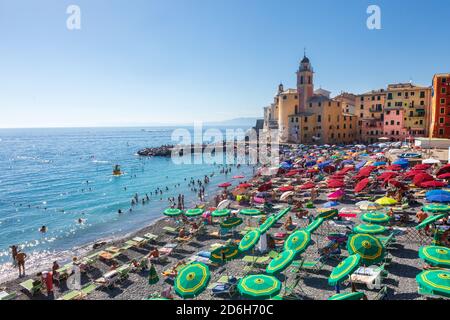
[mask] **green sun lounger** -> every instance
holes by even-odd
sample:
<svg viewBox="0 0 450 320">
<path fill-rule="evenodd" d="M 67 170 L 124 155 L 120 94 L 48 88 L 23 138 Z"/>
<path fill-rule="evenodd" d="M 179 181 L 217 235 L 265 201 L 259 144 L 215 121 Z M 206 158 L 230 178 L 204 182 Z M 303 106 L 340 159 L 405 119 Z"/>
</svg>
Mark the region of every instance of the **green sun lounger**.
<svg viewBox="0 0 450 320">
<path fill-rule="evenodd" d="M 77 290 L 72 290 L 65 294 L 57 300 L 62 300 L 69 301 L 79 299 L 77 298 L 81 297 L 81 292 Z"/>
<path fill-rule="evenodd" d="M 20 286 L 26 291 L 32 295 L 34 295 L 38 293 L 42 290 L 43 286 L 41 281 L 38 280 L 36 281 L 32 279 L 30 279 L 21 283 L 20 282 Z"/>
<path fill-rule="evenodd" d="M 167 231 L 166 232 L 166 233 L 173 234 L 177 234 L 177 229 L 169 226 L 165 226 L 164 228 L 163 226 L 163 230 Z"/>
<path fill-rule="evenodd" d="M 16 293 L 15 292 L 13 293 L 9 293 L 5 291 L 0 291 L 0 300 L 4 301 L 5 300 L 11 300 L 15 298 L 16 297 Z"/>
<path fill-rule="evenodd" d="M 147 239 L 149 241 L 155 241 L 158 237 L 158 236 L 151 233 L 148 233 L 142 236 Z"/>
</svg>

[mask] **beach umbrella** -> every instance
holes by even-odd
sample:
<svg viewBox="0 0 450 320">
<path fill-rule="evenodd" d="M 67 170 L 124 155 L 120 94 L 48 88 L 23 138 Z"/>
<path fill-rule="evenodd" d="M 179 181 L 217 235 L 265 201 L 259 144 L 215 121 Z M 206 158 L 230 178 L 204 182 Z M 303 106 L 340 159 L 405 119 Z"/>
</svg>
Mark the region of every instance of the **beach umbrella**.
<svg viewBox="0 0 450 320">
<path fill-rule="evenodd" d="M 435 190 L 431 190 L 426 192 L 425 196 L 427 197 L 437 195 L 443 195 L 450 196 L 450 191 L 445 190 L 441 189 L 437 189 Z"/>
<path fill-rule="evenodd" d="M 419 292 L 446 297 L 450 297 L 450 271 L 446 270 L 429 270 L 422 272 L 416 276 L 416 280 L 419 285 Z"/>
<path fill-rule="evenodd" d="M 238 185 L 238 188 L 240 188 L 244 189 L 252 187 L 253 185 L 249 183 L 242 183 Z"/>
<path fill-rule="evenodd" d="M 298 254 L 300 254 L 306 250 L 310 243 L 311 239 L 310 233 L 308 231 L 302 230 L 298 230 L 291 234 L 286 240 L 284 244 L 284 250 L 293 250 Z"/>
<path fill-rule="evenodd" d="M 187 217 L 194 217 L 201 216 L 204 212 L 204 210 L 200 208 L 197 208 L 193 209 L 189 209 L 185 211 L 184 215 Z"/>
<path fill-rule="evenodd" d="M 401 189 L 406 189 L 407 187 L 403 183 L 398 181 L 398 180 L 393 179 L 390 179 L 389 178 L 388 183 L 396 188 Z"/>
<path fill-rule="evenodd" d="M 381 166 L 385 166 L 387 163 L 384 161 L 380 161 L 373 163 L 373 166 L 377 167 Z"/>
<path fill-rule="evenodd" d="M 180 216 L 183 212 L 182 210 L 174 208 L 168 208 L 163 211 L 163 214 L 167 216 L 172 217 Z"/>
<path fill-rule="evenodd" d="M 448 185 L 447 183 L 435 180 L 431 180 L 433 181 L 427 181 L 420 183 L 419 187 L 420 186 L 422 188 L 437 188 L 444 187 Z"/>
<path fill-rule="evenodd" d="M 415 175 L 413 179 L 413 181 L 414 185 L 419 186 L 420 186 L 420 184 L 427 181 L 431 181 L 434 180 L 433 176 L 427 173 L 420 173 L 416 175 Z"/>
<path fill-rule="evenodd" d="M 210 272 L 208 266 L 201 262 L 193 262 L 180 270 L 174 281 L 174 287 L 175 291 L 180 297 L 185 298 L 193 298 L 200 294 L 203 290 L 204 291 L 208 284 L 210 279 Z"/>
<path fill-rule="evenodd" d="M 369 178 L 365 178 L 361 180 L 356 184 L 356 185 L 353 192 L 358 193 L 362 191 L 367 187 L 368 187 L 369 183 L 370 183 L 370 179 Z"/>
<path fill-rule="evenodd" d="M 332 286 L 336 286 L 337 285 L 358 269 L 361 260 L 361 256 L 359 254 L 355 254 L 348 257 L 337 265 L 332 271 L 328 279 L 328 284 Z"/>
<path fill-rule="evenodd" d="M 330 200 L 336 200 L 342 198 L 345 194 L 345 193 L 342 189 L 338 189 L 340 190 L 337 190 L 327 195 L 327 198 Z"/>
<path fill-rule="evenodd" d="M 255 229 L 250 231 L 241 239 L 238 248 L 240 252 L 244 252 L 252 249 L 258 242 L 260 238 L 261 234 L 259 230 Z"/>
<path fill-rule="evenodd" d="M 364 165 L 368 162 L 365 160 L 363 160 L 359 162 L 355 165 L 355 169 L 358 170 L 359 170 L 364 167 Z"/>
<path fill-rule="evenodd" d="M 148 284 L 151 285 L 155 284 L 159 282 L 159 278 L 156 270 L 153 264 L 151 264 L 150 267 L 148 278 Z"/>
<path fill-rule="evenodd" d="M 446 164 L 437 171 L 436 175 L 439 175 L 450 172 L 450 164 Z"/>
<path fill-rule="evenodd" d="M 441 194 L 439 195 L 434 195 L 428 196 L 426 197 L 427 201 L 431 202 L 448 203 L 450 202 L 450 194 Z"/>
<path fill-rule="evenodd" d="M 272 183 L 270 182 L 263 184 L 258 187 L 257 190 L 260 192 L 262 192 L 270 190 L 272 187 Z"/>
<path fill-rule="evenodd" d="M 424 228 L 432 223 L 437 221 L 447 216 L 447 214 L 437 214 L 439 215 L 430 216 L 424 220 L 414 228 L 416 228 L 416 230 L 420 230 Z"/>
<path fill-rule="evenodd" d="M 312 233 L 320 227 L 324 220 L 324 218 L 319 217 L 312 221 L 309 225 L 304 228 L 305 231 L 307 231 L 312 234 Z"/>
<path fill-rule="evenodd" d="M 324 209 L 318 209 L 319 213 L 317 216 L 317 218 L 323 218 L 324 220 L 331 219 L 337 216 L 339 212 L 338 211 L 337 209 L 328 209 L 322 208 Z"/>
<path fill-rule="evenodd" d="M 238 284 L 238 290 L 240 295 L 254 299 L 269 299 L 277 295 L 281 290 L 281 282 L 277 278 L 267 275 L 262 274 L 258 275 L 253 275 L 247 276 L 241 279 Z"/>
<path fill-rule="evenodd" d="M 428 170 L 431 166 L 428 164 L 418 164 L 413 167 L 412 166 L 412 170 Z"/>
<path fill-rule="evenodd" d="M 231 217 L 220 223 L 220 226 L 225 229 L 230 229 L 238 226 L 243 223 L 243 219 L 241 218 L 235 217 Z"/>
<path fill-rule="evenodd" d="M 368 266 L 379 263 L 384 259 L 385 249 L 380 240 L 374 236 L 367 234 L 351 234 L 347 242 L 347 248 L 350 254 L 357 254 L 361 256 L 361 263 Z"/>
<path fill-rule="evenodd" d="M 316 186 L 315 184 L 311 182 L 308 182 L 304 184 L 299 186 L 299 189 L 306 190 L 315 188 Z"/>
<path fill-rule="evenodd" d="M 427 204 L 421 209 L 426 212 L 439 213 L 446 213 L 450 212 L 450 207 L 449 205 L 439 204 Z"/>
<path fill-rule="evenodd" d="M 211 213 L 211 216 L 214 217 L 225 217 L 230 215 L 231 211 L 232 210 L 226 209 L 222 209 L 220 210 L 216 210 Z"/>
<path fill-rule="evenodd" d="M 242 175 L 237 175 L 232 177 L 234 179 L 242 179 L 246 177 Z"/>
<path fill-rule="evenodd" d="M 289 198 L 289 197 L 294 195 L 294 192 L 292 191 L 286 191 L 288 192 L 284 192 L 280 197 L 280 201 L 283 201 Z"/>
<path fill-rule="evenodd" d="M 294 187 L 289 185 L 290 186 L 283 186 L 279 188 L 279 191 L 282 192 L 293 191 L 294 189 Z"/>
<path fill-rule="evenodd" d="M 344 187 L 345 185 L 345 183 L 343 181 L 339 180 L 329 180 L 327 183 L 328 188 L 337 188 Z"/>
<path fill-rule="evenodd" d="M 395 164 L 393 165 L 387 166 L 385 169 L 387 170 L 398 171 L 402 170 L 402 166 L 398 165 L 399 164 Z"/>
<path fill-rule="evenodd" d="M 217 248 L 212 251 L 211 254 L 210 259 L 212 262 L 221 263 L 234 259 L 239 255 L 239 251 L 237 246 L 231 245 L 226 245 Z"/>
<path fill-rule="evenodd" d="M 381 224 L 389 222 L 391 218 L 390 217 L 390 216 L 385 213 L 381 212 L 369 212 L 367 213 L 366 213 L 361 216 L 361 220 L 368 223 L 373 224 Z"/>
<path fill-rule="evenodd" d="M 287 250 L 283 251 L 279 254 L 270 262 L 266 268 L 266 273 L 270 275 L 275 275 L 273 274 L 279 273 L 283 271 L 291 264 L 294 259 L 296 255 L 296 252 L 292 250 Z"/>
<path fill-rule="evenodd" d="M 330 201 L 328 202 L 327 202 L 324 204 L 323 205 L 324 208 L 329 208 L 337 206 L 341 205 L 340 204 L 340 203 L 336 201 Z"/>
<path fill-rule="evenodd" d="M 390 206 L 395 204 L 398 202 L 394 199 L 389 197 L 383 197 L 376 200 L 375 203 L 379 204 L 383 206 Z"/>
<path fill-rule="evenodd" d="M 450 249 L 446 247 L 440 246 L 424 246 L 419 249 L 419 257 L 426 262 L 431 265 L 437 267 L 446 268 L 450 268 Z"/>
<path fill-rule="evenodd" d="M 450 171 L 449 173 L 445 173 L 437 176 L 437 178 L 442 179 L 450 179 Z"/>
<path fill-rule="evenodd" d="M 362 210 L 366 211 L 377 210 L 381 208 L 381 205 L 378 204 L 373 202 L 367 201 L 361 201 L 357 203 L 356 202 L 356 207 L 357 206 Z"/>
<path fill-rule="evenodd" d="M 264 204 L 266 202 L 265 198 L 255 196 L 253 199 L 253 202 L 259 204 Z"/>
<path fill-rule="evenodd" d="M 377 175 L 377 180 L 384 180 L 392 178 L 398 176 L 398 173 L 390 171 L 388 171 L 381 173 L 378 177 Z"/>
<path fill-rule="evenodd" d="M 231 186 L 232 184 L 228 182 L 224 182 L 226 183 L 219 184 L 218 187 L 223 188 L 227 188 Z"/>
<path fill-rule="evenodd" d="M 241 209 L 239 213 L 246 216 L 259 216 L 263 214 L 260 210 L 256 209 Z"/>
<path fill-rule="evenodd" d="M 223 209 L 227 208 L 230 205 L 232 201 L 228 199 L 224 199 L 226 200 L 222 200 L 217 206 L 216 209 L 220 210 Z"/>
<path fill-rule="evenodd" d="M 421 163 L 426 164 L 437 164 L 441 163 L 441 161 L 437 159 L 429 158 L 421 161 L 423 162 Z"/>
<path fill-rule="evenodd" d="M 354 227 L 353 231 L 354 233 L 373 234 L 380 234 L 385 232 L 386 231 L 386 227 L 380 225 L 372 224 L 361 224 L 359 225 Z"/>
<path fill-rule="evenodd" d="M 261 233 L 262 234 L 268 231 L 277 221 L 276 217 L 272 215 L 273 216 L 268 217 L 264 222 L 264 223 L 259 226 L 259 230 Z"/>
<path fill-rule="evenodd" d="M 330 300 L 360 300 L 364 297 L 364 293 L 362 292 L 352 292 L 348 293 L 344 293 L 336 294 L 329 298 L 327 299 Z"/>
</svg>

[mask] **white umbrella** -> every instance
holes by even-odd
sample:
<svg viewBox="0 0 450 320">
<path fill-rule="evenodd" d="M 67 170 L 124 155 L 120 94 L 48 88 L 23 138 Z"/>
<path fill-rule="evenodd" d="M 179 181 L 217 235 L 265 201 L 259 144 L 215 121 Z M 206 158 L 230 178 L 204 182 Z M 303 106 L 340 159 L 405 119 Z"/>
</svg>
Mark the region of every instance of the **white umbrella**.
<svg viewBox="0 0 450 320">
<path fill-rule="evenodd" d="M 217 210 L 221 210 L 225 209 L 231 204 L 231 200 L 227 199 L 226 199 L 222 201 L 218 204 L 217 209 Z"/>
<path fill-rule="evenodd" d="M 284 192 L 280 197 L 280 200 L 283 201 L 287 199 L 289 197 L 294 195 L 294 192 L 292 191 L 286 191 L 288 192 Z"/>
<path fill-rule="evenodd" d="M 432 158 L 430 158 L 428 159 L 422 160 L 422 164 L 436 164 L 440 163 L 440 160 Z"/>
</svg>

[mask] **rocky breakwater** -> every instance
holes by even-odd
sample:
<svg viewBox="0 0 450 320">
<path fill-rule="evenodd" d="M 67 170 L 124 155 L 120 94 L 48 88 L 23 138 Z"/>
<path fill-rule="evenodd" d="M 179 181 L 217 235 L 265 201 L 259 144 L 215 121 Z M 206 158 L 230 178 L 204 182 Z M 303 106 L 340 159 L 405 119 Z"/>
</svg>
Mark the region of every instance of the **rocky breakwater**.
<svg viewBox="0 0 450 320">
<path fill-rule="evenodd" d="M 173 145 L 164 145 L 157 147 L 145 148 L 138 151 L 137 153 L 139 156 L 156 157 L 170 157 L 172 153 L 172 151 L 174 147 Z"/>
</svg>

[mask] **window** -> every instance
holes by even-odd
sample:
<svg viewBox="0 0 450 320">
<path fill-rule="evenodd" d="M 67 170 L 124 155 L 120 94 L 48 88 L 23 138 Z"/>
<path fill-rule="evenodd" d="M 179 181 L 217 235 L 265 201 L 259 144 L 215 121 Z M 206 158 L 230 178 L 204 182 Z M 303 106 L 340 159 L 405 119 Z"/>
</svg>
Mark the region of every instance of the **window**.
<svg viewBox="0 0 450 320">
<path fill-rule="evenodd" d="M 304 80 L 303 76 L 301 76 L 300 79 L 300 84 L 303 84 Z"/>
<path fill-rule="evenodd" d="M 401 97 L 402 95 L 401 91 L 400 93 L 399 91 L 397 94 L 398 97 Z"/>
<path fill-rule="evenodd" d="M 395 121 L 393 120 L 391 120 L 390 124 L 393 125 L 395 124 Z"/>
<path fill-rule="evenodd" d="M 362 101 L 364 101 L 364 96 L 361 96 L 360 99 Z"/>
<path fill-rule="evenodd" d="M 397 122 L 398 127 L 400 124 L 400 122 Z"/>
<path fill-rule="evenodd" d="M 411 92 L 410 94 L 411 96 L 415 96 L 415 92 Z"/>
<path fill-rule="evenodd" d="M 425 98 L 425 91 L 421 91 L 420 94 L 420 98 Z"/>
<path fill-rule="evenodd" d="M 283 97 L 283 100 L 286 100 L 287 98 L 287 96 L 285 94 Z"/>
<path fill-rule="evenodd" d="M 441 104 L 444 105 L 445 105 L 445 101 L 446 102 L 445 98 L 441 98 L 440 101 Z"/>
<path fill-rule="evenodd" d="M 360 113 L 360 118 L 363 118 L 363 113 Z"/>
<path fill-rule="evenodd" d="M 311 76 L 309 76 L 308 79 L 308 84 L 311 84 L 312 83 Z"/>
<path fill-rule="evenodd" d="M 443 114 L 445 113 L 445 108 L 440 108 L 440 113 Z"/>
<path fill-rule="evenodd" d="M 423 100 L 421 100 L 420 103 L 421 106 L 424 106 L 425 104 Z"/>
<path fill-rule="evenodd" d="M 444 87 L 441 88 L 441 93 L 444 94 L 446 93 L 446 88 Z"/>
<path fill-rule="evenodd" d="M 444 123 L 444 118 L 440 117 L 442 118 L 439 118 L 439 123 L 442 124 Z"/>
<path fill-rule="evenodd" d="M 391 107 L 391 102 L 388 102 L 387 106 L 390 107 Z"/>
<path fill-rule="evenodd" d="M 400 111 L 398 110 L 396 110 L 396 115 L 400 115 Z"/>
<path fill-rule="evenodd" d="M 392 100 L 392 97 L 393 99 L 392 93 L 388 93 L 388 100 Z"/>
<path fill-rule="evenodd" d="M 409 114 L 410 117 L 413 117 L 413 111 L 410 111 Z"/>
<path fill-rule="evenodd" d="M 439 129 L 439 135 L 444 135 L 444 129 Z"/>
<path fill-rule="evenodd" d="M 377 96 L 377 99 L 378 101 L 381 100 L 381 96 Z"/>
<path fill-rule="evenodd" d="M 372 96 L 372 99 L 370 100 L 375 101 L 375 96 Z"/>
<path fill-rule="evenodd" d="M 295 114 L 298 114 L 298 107 L 299 106 L 295 105 Z"/>
<path fill-rule="evenodd" d="M 307 123 L 308 119 L 308 117 L 304 117 L 304 122 Z"/>
<path fill-rule="evenodd" d="M 442 78 L 442 83 L 446 83 L 447 79 L 446 78 Z"/>
<path fill-rule="evenodd" d="M 320 122 L 321 122 L 321 115 L 318 115 L 317 117 L 317 121 Z"/>
</svg>

